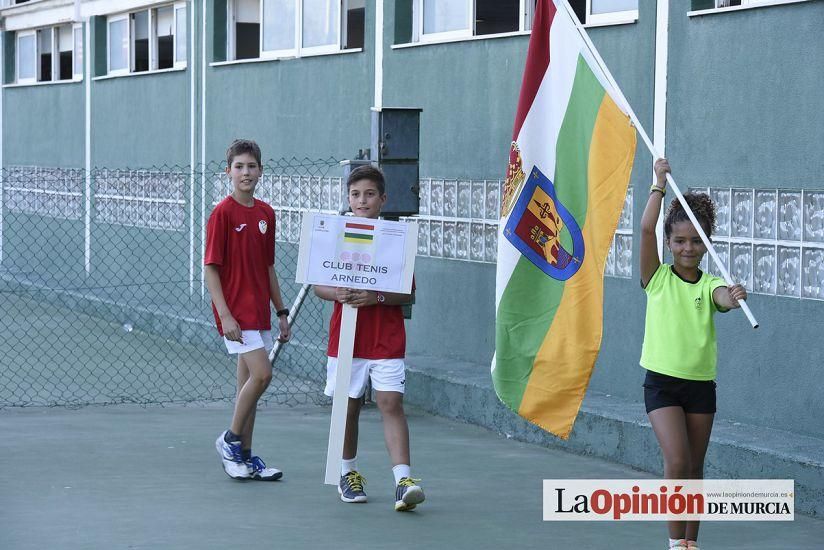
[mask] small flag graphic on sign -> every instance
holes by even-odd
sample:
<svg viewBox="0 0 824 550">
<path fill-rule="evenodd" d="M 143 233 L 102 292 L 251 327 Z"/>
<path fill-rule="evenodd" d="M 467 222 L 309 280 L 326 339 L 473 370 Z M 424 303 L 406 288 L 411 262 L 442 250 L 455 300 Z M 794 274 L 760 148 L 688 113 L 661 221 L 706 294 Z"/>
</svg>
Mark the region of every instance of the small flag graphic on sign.
<svg viewBox="0 0 824 550">
<path fill-rule="evenodd" d="M 344 242 L 348 243 L 357 244 L 371 245 L 373 240 L 374 230 L 374 225 L 363 224 L 359 223 L 345 223 Z"/>
</svg>

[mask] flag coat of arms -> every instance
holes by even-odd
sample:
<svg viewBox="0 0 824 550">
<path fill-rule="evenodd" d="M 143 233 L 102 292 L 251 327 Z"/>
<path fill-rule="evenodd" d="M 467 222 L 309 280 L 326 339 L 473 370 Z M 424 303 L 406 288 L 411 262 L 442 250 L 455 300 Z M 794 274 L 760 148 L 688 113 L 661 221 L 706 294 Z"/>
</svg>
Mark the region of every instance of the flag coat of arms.
<svg viewBox="0 0 824 550">
<path fill-rule="evenodd" d="M 492 364 L 493 385 L 502 402 L 527 420 L 564 439 L 568 438 L 588 385 L 601 342 L 603 314 L 603 277 L 607 254 L 620 217 L 634 161 L 637 134 L 626 112 L 610 94 L 611 86 L 591 54 L 565 6 L 550 0 L 538 0 L 513 134 L 499 226 L 496 284 L 496 349 Z"/>
</svg>

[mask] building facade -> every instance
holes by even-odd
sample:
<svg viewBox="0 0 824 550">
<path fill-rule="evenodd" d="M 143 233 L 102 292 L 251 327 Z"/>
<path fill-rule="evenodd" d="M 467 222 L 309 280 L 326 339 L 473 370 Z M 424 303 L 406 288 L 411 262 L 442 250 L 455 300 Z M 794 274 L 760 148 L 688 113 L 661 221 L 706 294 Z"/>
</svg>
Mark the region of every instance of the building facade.
<svg viewBox="0 0 824 550">
<path fill-rule="evenodd" d="M 155 2 L 147 0 L 8 0 L 2 11 L 2 165 L 4 172 L 1 254 L 5 263 L 33 236 L 16 234 L 10 216 L 23 212 L 47 220 L 48 231 L 76 236 L 66 269 L 80 280 L 111 269 L 176 269 L 190 277 L 189 293 L 203 293 L 199 268 L 203 221 L 217 195 L 203 172 L 221 160 L 228 142 L 239 136 L 258 140 L 267 158 L 347 159 L 369 146 L 371 109 L 390 107 L 422 108 L 420 147 L 421 198 L 417 301 L 409 330 L 410 355 L 449 358 L 487 369 L 494 350 L 495 251 L 500 194 L 533 12 L 529 0 L 220 0 Z M 749 304 L 762 326 L 755 332 L 738 312 L 719 316 L 719 417 L 740 422 L 824 439 L 820 368 L 824 327 L 824 181 L 819 170 L 824 152 L 824 116 L 820 97 L 824 81 L 823 2 L 812 0 L 585 1 L 571 3 L 657 148 L 667 154 L 681 188 L 707 189 L 720 207 L 715 244 L 732 275 L 751 290 Z M 590 389 L 636 403 L 642 399 L 640 359 L 645 301 L 638 282 L 638 235 L 651 175 L 652 155 L 639 145 L 630 190 L 607 268 L 603 344 Z M 120 231 L 154 232 L 155 264 L 144 266 L 97 245 L 90 227 L 105 221 Z M 340 185 L 334 168 L 311 194 Z M 297 214 L 306 205 L 275 201 L 280 213 Z M 160 174 L 141 184 L 140 171 L 150 169 Z M 294 242 L 292 231 L 282 230 L 281 241 Z M 189 251 L 164 255 L 163 246 Z M 46 233 L 37 242 L 48 248 Z"/>
</svg>

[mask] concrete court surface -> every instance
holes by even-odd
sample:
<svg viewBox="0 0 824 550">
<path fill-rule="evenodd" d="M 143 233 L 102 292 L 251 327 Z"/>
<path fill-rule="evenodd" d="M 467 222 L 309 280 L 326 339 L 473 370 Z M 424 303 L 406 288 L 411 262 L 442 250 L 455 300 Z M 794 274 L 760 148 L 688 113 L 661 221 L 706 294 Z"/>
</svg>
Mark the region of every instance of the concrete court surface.
<svg viewBox="0 0 824 550">
<path fill-rule="evenodd" d="M 328 407 L 265 407 L 258 412 L 255 452 L 286 472 L 279 482 L 232 481 L 221 470 L 213 441 L 230 420 L 231 408 L 225 404 L 142 408 L 132 405 L 79 408 L 7 408 L 0 411 L 0 549 L 170 549 L 253 548 L 292 549 L 489 549 L 665 549 L 667 533 L 663 522 L 542 522 L 541 515 L 543 478 L 621 478 L 650 477 L 624 466 L 516 442 L 483 429 L 409 410 L 414 475 L 421 478 L 428 500 L 413 513 L 394 512 L 393 482 L 378 411 L 365 408 L 361 420 L 359 460 L 369 498 L 368 504 L 340 503 L 335 487 L 322 485 L 328 430 Z M 794 522 L 704 523 L 701 536 L 702 549 L 823 549 L 824 521 L 797 515 Z"/>
</svg>

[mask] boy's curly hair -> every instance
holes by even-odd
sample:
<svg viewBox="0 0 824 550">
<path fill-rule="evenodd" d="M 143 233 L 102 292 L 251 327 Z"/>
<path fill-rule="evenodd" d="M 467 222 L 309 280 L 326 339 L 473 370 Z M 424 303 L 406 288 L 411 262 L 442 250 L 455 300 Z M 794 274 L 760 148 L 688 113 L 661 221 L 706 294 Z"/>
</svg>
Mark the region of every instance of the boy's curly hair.
<svg viewBox="0 0 824 550">
<path fill-rule="evenodd" d="M 704 230 L 708 237 L 710 237 L 715 227 L 716 214 L 715 205 L 706 193 L 689 192 L 684 194 L 684 198 Z M 673 224 L 683 221 L 689 221 L 689 217 L 678 199 L 674 197 L 666 213 L 664 220 L 664 230 L 666 238 L 670 239 Z"/>
</svg>

